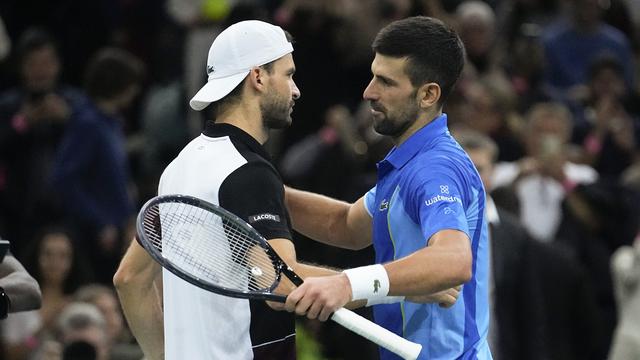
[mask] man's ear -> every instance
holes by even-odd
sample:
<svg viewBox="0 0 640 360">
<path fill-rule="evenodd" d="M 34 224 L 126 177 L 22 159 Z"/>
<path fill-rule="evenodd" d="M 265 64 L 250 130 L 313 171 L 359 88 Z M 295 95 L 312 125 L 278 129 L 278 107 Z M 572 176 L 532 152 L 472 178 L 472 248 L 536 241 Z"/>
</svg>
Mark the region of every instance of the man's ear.
<svg viewBox="0 0 640 360">
<path fill-rule="evenodd" d="M 259 92 L 264 91 L 265 87 L 266 75 L 266 71 L 259 67 L 255 67 L 250 70 L 249 76 L 249 82 L 251 87 L 255 90 Z"/>
<path fill-rule="evenodd" d="M 433 107 L 440 100 L 441 94 L 441 90 L 440 86 L 436 83 L 426 83 L 419 88 L 417 92 L 417 99 L 420 107 L 424 109 Z"/>
</svg>

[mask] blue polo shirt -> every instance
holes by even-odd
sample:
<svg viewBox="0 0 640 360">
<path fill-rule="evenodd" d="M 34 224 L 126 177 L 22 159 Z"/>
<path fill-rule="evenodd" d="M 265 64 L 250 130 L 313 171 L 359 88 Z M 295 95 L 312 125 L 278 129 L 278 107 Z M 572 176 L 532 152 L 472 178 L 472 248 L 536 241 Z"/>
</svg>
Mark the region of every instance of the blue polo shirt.
<svg viewBox="0 0 640 360">
<path fill-rule="evenodd" d="M 486 338 L 489 324 L 488 290 L 489 286 L 489 251 L 487 224 L 484 217 L 485 195 L 481 180 L 471 160 L 449 133 L 447 126 L 447 117 L 443 114 L 414 134 L 398 147 L 394 148 L 378 165 L 378 181 L 376 186 L 365 195 L 366 208 L 373 219 L 373 241 L 377 263 L 384 263 L 405 257 L 427 246 L 431 236 L 441 230 L 452 229 L 464 232 L 470 239 L 473 258 L 472 279 L 463 286 L 461 296 L 452 308 L 442 308 L 437 304 L 417 304 L 406 301 L 393 304 L 376 305 L 373 310 L 376 323 L 412 341 L 424 345 L 419 359 L 484 359 L 492 359 Z M 400 358 L 381 347 L 381 360 Z"/>
</svg>

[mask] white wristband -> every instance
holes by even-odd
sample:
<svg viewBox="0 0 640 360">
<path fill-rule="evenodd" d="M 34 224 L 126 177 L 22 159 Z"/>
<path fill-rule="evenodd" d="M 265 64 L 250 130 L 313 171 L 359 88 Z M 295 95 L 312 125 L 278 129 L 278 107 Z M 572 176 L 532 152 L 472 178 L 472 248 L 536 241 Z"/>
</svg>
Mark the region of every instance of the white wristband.
<svg viewBox="0 0 640 360">
<path fill-rule="evenodd" d="M 385 297 L 373 299 L 368 299 L 366 305 L 367 306 L 377 305 L 380 304 L 389 304 L 404 301 L 405 297 L 403 296 L 385 296 Z"/>
<path fill-rule="evenodd" d="M 352 300 L 370 300 L 383 298 L 387 296 L 389 289 L 389 281 L 387 273 L 384 267 L 379 264 L 367 266 L 344 270 L 343 272 L 347 275 L 350 282 L 352 291 Z"/>
</svg>

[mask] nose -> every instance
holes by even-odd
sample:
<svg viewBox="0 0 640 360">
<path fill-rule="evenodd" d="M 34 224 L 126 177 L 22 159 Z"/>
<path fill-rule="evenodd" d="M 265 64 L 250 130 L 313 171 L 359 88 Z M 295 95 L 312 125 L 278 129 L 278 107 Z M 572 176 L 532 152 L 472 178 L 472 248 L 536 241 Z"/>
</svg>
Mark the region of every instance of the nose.
<svg viewBox="0 0 640 360">
<path fill-rule="evenodd" d="M 295 83 L 296 82 L 292 82 L 292 89 L 291 87 L 292 95 L 293 99 L 296 100 L 300 98 L 301 97 L 301 93 L 299 89 Z"/>
<path fill-rule="evenodd" d="M 373 83 L 373 79 L 372 79 L 365 89 L 363 93 L 363 99 L 367 100 L 372 101 L 376 100 L 377 98 L 378 97 L 373 88 L 374 87 Z"/>
</svg>

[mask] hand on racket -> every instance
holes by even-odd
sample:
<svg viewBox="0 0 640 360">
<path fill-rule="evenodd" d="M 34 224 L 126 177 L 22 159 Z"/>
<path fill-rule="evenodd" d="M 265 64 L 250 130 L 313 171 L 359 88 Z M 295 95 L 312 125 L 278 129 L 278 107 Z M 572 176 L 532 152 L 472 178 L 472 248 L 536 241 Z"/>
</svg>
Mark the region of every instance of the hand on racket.
<svg viewBox="0 0 640 360">
<path fill-rule="evenodd" d="M 349 280 L 345 274 L 338 274 L 330 276 L 308 278 L 305 282 L 287 296 L 287 300 L 285 304 L 285 309 L 290 312 L 294 312 L 299 315 L 304 315 L 311 319 L 317 319 L 321 321 L 326 321 L 334 311 L 346 305 L 351 299 L 351 289 Z"/>
<path fill-rule="evenodd" d="M 285 302 L 287 297 L 274 292 L 284 274 L 295 286 L 299 286 L 304 282 L 281 259 L 264 238 L 254 229 L 240 218 L 218 206 L 190 196 L 178 195 L 166 195 L 153 198 L 144 205 L 138 216 L 136 225 L 140 243 L 155 261 L 177 276 L 198 287 L 221 295 L 239 298 Z M 422 348 L 420 344 L 413 343 L 346 309 L 340 308 L 331 315 L 332 320 L 406 359 L 416 359 Z"/>
</svg>

